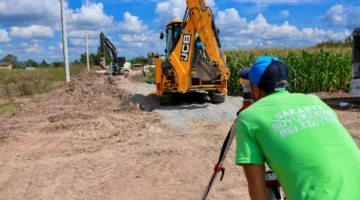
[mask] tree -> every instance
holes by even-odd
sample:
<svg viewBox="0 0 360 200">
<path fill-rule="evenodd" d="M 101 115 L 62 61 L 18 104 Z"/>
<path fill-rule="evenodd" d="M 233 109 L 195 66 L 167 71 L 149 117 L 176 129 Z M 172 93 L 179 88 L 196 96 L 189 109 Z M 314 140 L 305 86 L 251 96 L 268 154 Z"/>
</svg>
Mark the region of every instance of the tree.
<svg viewBox="0 0 360 200">
<path fill-rule="evenodd" d="M 96 59 L 96 56 L 98 56 L 93 53 L 92 53 L 90 54 L 89 55 L 89 64 L 92 65 L 96 64 L 97 57 Z M 84 52 L 83 54 L 82 52 L 80 59 L 80 63 L 85 64 L 87 63 L 86 52 Z"/>
<path fill-rule="evenodd" d="M 96 54 L 92 53 L 89 54 L 89 64 L 92 65 L 100 65 L 100 59 L 102 54 L 101 50 L 101 46 L 99 46 Z M 105 45 L 104 47 L 105 55 L 106 64 L 108 64 L 113 61 L 112 55 L 109 48 Z M 84 64 L 88 63 L 87 62 L 86 57 L 86 52 L 85 52 L 80 55 L 80 61 L 77 62 Z"/>
<path fill-rule="evenodd" d="M 43 59 L 40 65 L 41 68 L 44 68 L 48 66 L 48 65 L 44 59 Z"/>
<path fill-rule="evenodd" d="M 14 66 L 18 64 L 17 61 L 17 57 L 12 54 L 9 54 L 3 58 L 4 63 L 5 62 L 9 62 L 13 64 L 11 65 L 15 65 Z"/>
<path fill-rule="evenodd" d="M 37 63 L 33 60 L 31 59 L 29 59 L 26 64 L 26 67 L 38 67 Z"/>
<path fill-rule="evenodd" d="M 146 58 L 143 56 L 140 56 L 136 57 L 130 60 L 130 63 L 133 64 L 147 64 L 148 62 L 148 58 Z"/>
<path fill-rule="evenodd" d="M 351 37 L 350 35 L 346 37 L 343 42 L 345 45 L 351 46 L 353 42 L 353 40 L 352 35 Z"/>
<path fill-rule="evenodd" d="M 4 62 L 8 62 L 12 64 L 12 68 L 15 69 L 20 69 L 22 68 L 20 64 L 19 64 L 16 56 L 12 54 L 6 54 L 8 55 L 4 57 L 3 60 Z"/>
<path fill-rule="evenodd" d="M 64 65 L 65 67 L 64 62 L 54 62 L 53 65 L 55 67 L 64 67 Z"/>
<path fill-rule="evenodd" d="M 74 64 L 79 65 L 80 63 L 80 62 L 77 58 L 74 62 Z"/>
</svg>

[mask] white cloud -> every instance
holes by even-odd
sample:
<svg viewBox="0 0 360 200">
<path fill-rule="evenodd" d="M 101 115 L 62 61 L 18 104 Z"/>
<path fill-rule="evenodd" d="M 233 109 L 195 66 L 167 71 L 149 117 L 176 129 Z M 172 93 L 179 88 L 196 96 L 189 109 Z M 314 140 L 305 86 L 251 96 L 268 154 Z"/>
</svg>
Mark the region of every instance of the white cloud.
<svg viewBox="0 0 360 200">
<path fill-rule="evenodd" d="M 126 33 L 141 33 L 148 29 L 148 26 L 144 24 L 142 20 L 140 20 L 138 16 L 134 16 L 129 13 L 130 12 L 125 12 L 123 16 L 123 21 L 119 23 L 118 27 L 121 32 Z"/>
<path fill-rule="evenodd" d="M 224 11 L 219 11 L 216 20 L 217 24 L 220 29 L 220 35 L 224 48 L 233 48 L 270 45 L 275 46 L 290 46 L 296 44 L 302 43 L 309 46 L 324 40 L 333 39 L 342 39 L 350 33 L 346 30 L 342 32 L 327 31 L 316 28 L 307 28 L 299 29 L 295 26 L 291 25 L 286 21 L 280 25 L 269 24 L 266 19 L 261 13 L 255 19 L 248 22 L 245 18 L 241 18 L 236 9 L 232 8 Z"/>
<path fill-rule="evenodd" d="M 331 24 L 335 26 L 341 25 L 342 26 L 346 25 L 347 17 L 344 13 L 344 6 L 342 5 L 337 4 L 328 9 L 325 15 L 325 20 Z"/>
<path fill-rule="evenodd" d="M 226 9 L 223 11 L 219 11 L 215 20 L 216 25 L 220 30 L 220 35 L 224 35 L 227 36 L 227 35 L 237 31 L 237 30 L 246 28 L 247 26 L 247 22 L 245 18 L 241 18 L 238 12 L 235 8 L 229 8 L 231 9 Z"/>
<path fill-rule="evenodd" d="M 0 29 L 0 43 L 7 42 L 11 41 L 11 39 L 10 39 L 7 31 L 3 29 Z"/>
<path fill-rule="evenodd" d="M 8 27 L 13 26 L 25 27 L 36 24 L 44 26 L 49 26 L 53 29 L 59 31 L 61 30 L 60 11 L 60 0 L 36 0 L 36 4 L 33 0 L 14 0 L 8 1 L 2 0 L 0 3 L 0 23 Z M 113 17 L 105 14 L 103 3 L 97 3 L 92 1 L 86 0 L 79 9 L 69 9 L 67 1 L 64 2 L 64 13 L 66 22 L 67 30 L 77 30 L 88 29 L 93 30 L 95 26 L 98 29 L 102 27 L 107 27 L 113 23 Z"/>
<path fill-rule="evenodd" d="M 31 53 L 39 53 L 43 51 L 43 49 L 40 45 L 36 43 L 36 44 L 29 45 L 28 47 L 24 49 L 26 51 L 24 52 Z"/>
<path fill-rule="evenodd" d="M 7 54 L 11 53 L 18 57 L 18 60 L 21 61 L 25 61 L 29 59 L 30 58 L 34 59 L 39 56 L 43 56 L 48 52 L 44 52 L 41 43 L 37 43 L 33 41 L 30 41 L 26 42 L 22 42 L 18 44 L 15 43 L 11 44 L 5 46 L 7 47 L 3 49 L 6 55 Z"/>
<path fill-rule="evenodd" d="M 100 32 L 100 30 L 95 31 L 95 30 L 71 30 L 67 32 L 67 36 L 69 37 L 80 38 L 85 38 L 85 31 L 87 32 L 89 38 L 92 37 L 98 37 Z"/>
<path fill-rule="evenodd" d="M 75 39 L 70 39 L 70 44 L 74 46 L 81 47 L 87 48 L 86 47 L 86 41 L 85 39 L 73 38 Z M 89 46 L 93 46 L 100 45 L 100 42 L 98 40 L 88 39 L 88 44 Z"/>
<path fill-rule="evenodd" d="M 158 21 L 165 25 L 168 21 L 175 19 L 183 19 L 184 11 L 185 13 L 186 5 L 185 0 L 167 0 L 165 1 L 157 4 L 155 12 L 159 15 L 159 18 L 155 21 Z M 206 2 L 207 4 L 215 14 L 216 11 L 215 2 L 215 0 L 207 0 Z"/>
<path fill-rule="evenodd" d="M 124 35 L 119 35 L 120 39 L 125 42 L 131 43 L 132 42 L 147 42 L 149 38 L 148 39 L 148 34 L 142 33 L 143 34 L 135 35 L 126 34 Z"/>
<path fill-rule="evenodd" d="M 327 25 L 341 27 L 354 28 L 360 24 L 360 17 L 359 15 L 360 11 L 360 7 L 345 7 L 344 5 L 340 4 L 336 4 L 330 8 L 326 11 L 325 15 L 320 17 L 323 19 L 323 20 Z"/>
<path fill-rule="evenodd" d="M 0 23 L 7 25 L 18 26 L 27 26 L 36 23 L 44 23 L 41 25 L 48 25 L 57 21 L 60 19 L 60 4 L 58 0 L 36 0 L 36 4 L 34 0 L 12 0 L 10 1 L 6 0 L 2 0 L 0 3 Z"/>
<path fill-rule="evenodd" d="M 289 17 L 290 13 L 288 12 L 290 11 L 284 10 L 280 12 L 279 15 L 281 18 L 285 18 Z"/>
<path fill-rule="evenodd" d="M 32 26 L 24 27 L 11 27 L 11 31 L 10 34 L 12 37 L 27 38 L 36 38 L 49 37 L 53 37 L 54 35 L 54 30 L 49 27 L 40 25 L 30 25 Z"/>
<path fill-rule="evenodd" d="M 67 23 L 69 23 L 69 28 L 72 29 L 80 29 L 78 28 L 86 29 L 90 29 L 109 26 L 113 23 L 113 18 L 112 16 L 108 16 L 105 14 L 103 4 L 101 3 L 92 2 L 87 0 L 82 6 L 80 9 L 71 10 L 67 10 Z"/>
<path fill-rule="evenodd" d="M 296 4 L 312 2 L 319 2 L 319 0 L 234 0 L 237 2 L 246 3 L 250 2 L 258 4 Z"/>
</svg>

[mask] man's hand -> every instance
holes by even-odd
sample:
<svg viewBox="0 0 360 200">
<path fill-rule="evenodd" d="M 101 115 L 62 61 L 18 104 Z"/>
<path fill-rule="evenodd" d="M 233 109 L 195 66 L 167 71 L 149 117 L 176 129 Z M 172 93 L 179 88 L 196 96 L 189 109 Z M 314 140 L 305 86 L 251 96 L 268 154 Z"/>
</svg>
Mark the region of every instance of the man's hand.
<svg viewBox="0 0 360 200">
<path fill-rule="evenodd" d="M 249 193 L 252 200 L 269 200 L 269 198 L 266 190 L 265 173 L 265 168 L 263 165 L 249 164 L 244 164 L 243 167 L 247 180 Z"/>
</svg>

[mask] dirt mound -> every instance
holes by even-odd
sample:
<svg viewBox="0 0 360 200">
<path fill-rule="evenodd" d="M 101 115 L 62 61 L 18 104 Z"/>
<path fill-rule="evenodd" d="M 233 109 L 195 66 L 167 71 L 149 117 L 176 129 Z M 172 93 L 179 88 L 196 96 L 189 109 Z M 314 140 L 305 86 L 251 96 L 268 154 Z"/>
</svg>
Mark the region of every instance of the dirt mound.
<svg viewBox="0 0 360 200">
<path fill-rule="evenodd" d="M 128 92 L 108 83 L 107 77 L 103 75 L 94 73 L 83 73 L 76 77 L 71 79 L 71 82 L 65 83 L 55 90 L 32 100 L 19 110 L 6 116 L 1 117 L 6 119 L 0 121 L 0 132 L 3 139 L 9 136 L 22 136 L 34 130 L 42 130 L 47 133 L 56 132 L 60 130 L 76 131 L 82 129 L 83 132 L 88 128 L 90 132 L 94 129 L 101 129 L 98 127 L 104 127 L 105 119 L 99 120 L 102 116 L 107 116 L 104 118 L 115 118 L 110 115 L 121 115 L 124 119 L 122 118 L 123 125 L 136 119 L 140 119 L 148 117 L 156 119 L 156 114 L 143 115 L 140 109 L 135 106 L 128 106 L 125 108 L 120 108 L 120 104 L 131 96 Z M 12 130 L 16 127 L 16 133 Z M 136 118 L 134 115 L 140 115 Z"/>
</svg>

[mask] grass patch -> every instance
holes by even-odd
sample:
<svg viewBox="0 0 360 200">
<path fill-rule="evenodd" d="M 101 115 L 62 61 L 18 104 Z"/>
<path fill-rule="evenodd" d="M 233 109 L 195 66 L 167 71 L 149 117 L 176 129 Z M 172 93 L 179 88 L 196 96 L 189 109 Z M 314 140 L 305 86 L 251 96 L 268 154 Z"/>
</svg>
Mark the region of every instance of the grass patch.
<svg viewBox="0 0 360 200">
<path fill-rule="evenodd" d="M 14 70 L 0 70 L 0 96 L 9 99 L 14 98 L 12 97 L 29 96 L 45 93 L 54 89 L 60 84 L 65 81 L 65 72 L 64 68 L 47 67 L 49 68 L 38 68 L 34 70 L 12 69 Z M 87 68 L 80 65 L 74 65 L 70 67 L 70 78 L 78 75 Z"/>
<path fill-rule="evenodd" d="M 6 104 L 0 105 L 0 114 L 5 114 L 18 110 L 21 106 L 21 104 L 19 103 L 10 103 Z"/>
</svg>

